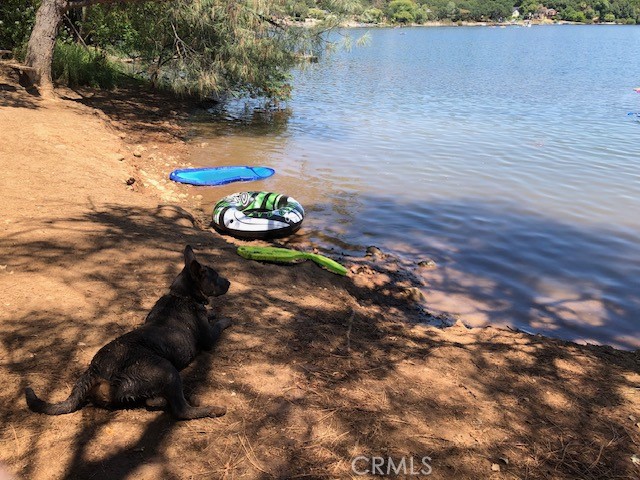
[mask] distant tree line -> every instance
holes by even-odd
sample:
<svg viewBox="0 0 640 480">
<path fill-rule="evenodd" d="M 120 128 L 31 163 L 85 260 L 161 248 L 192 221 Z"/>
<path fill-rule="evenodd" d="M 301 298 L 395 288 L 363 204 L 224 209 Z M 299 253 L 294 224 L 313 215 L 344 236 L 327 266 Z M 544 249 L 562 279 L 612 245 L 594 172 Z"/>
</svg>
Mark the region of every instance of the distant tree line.
<svg viewBox="0 0 640 480">
<path fill-rule="evenodd" d="M 614 23 L 633 24 L 640 23 L 640 0 L 468 0 L 359 0 L 353 8 L 352 20 L 370 24 L 388 23 L 393 24 L 419 24 L 431 21 L 470 22 L 491 22 L 517 20 L 536 20 L 565 21 L 587 23 Z M 333 14 L 331 0 L 288 0 L 286 9 L 288 14 L 296 20 L 316 19 L 321 20 Z"/>
</svg>

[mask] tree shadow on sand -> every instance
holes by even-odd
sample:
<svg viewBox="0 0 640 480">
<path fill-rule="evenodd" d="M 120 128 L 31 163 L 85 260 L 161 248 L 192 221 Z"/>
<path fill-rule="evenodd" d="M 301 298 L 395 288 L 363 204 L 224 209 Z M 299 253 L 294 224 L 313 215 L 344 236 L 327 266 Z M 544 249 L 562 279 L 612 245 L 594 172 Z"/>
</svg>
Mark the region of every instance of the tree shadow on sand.
<svg viewBox="0 0 640 480">
<path fill-rule="evenodd" d="M 18 89 L 15 85 L 0 82 L 0 108 L 25 108 L 34 109 L 39 107 L 38 97 L 29 97 L 18 93 Z"/>
<path fill-rule="evenodd" d="M 131 80 L 118 89 L 112 90 L 79 89 L 71 96 L 65 98 L 97 110 L 106 115 L 114 126 L 124 126 L 128 134 L 128 141 L 135 142 L 148 140 L 152 138 L 170 141 L 177 139 L 184 139 L 184 130 L 176 123 L 185 119 L 188 111 L 192 109 L 197 102 L 195 99 L 185 98 L 182 105 L 178 104 L 173 96 L 165 92 L 153 89 L 141 83 Z"/>
<path fill-rule="evenodd" d="M 30 84 L 23 72 L 2 61 L 0 61 L 0 107 L 19 108 L 27 108 L 34 109 L 39 107 L 40 96 L 36 88 L 28 87 Z"/>
<path fill-rule="evenodd" d="M 45 292 L 42 299 L 3 312 L 0 327 L 2 398 L 2 459 L 24 478 L 346 478 L 353 475 L 351 462 L 356 455 L 431 458 L 432 478 L 540 478 L 631 479 L 639 473 L 630 459 L 640 441 L 640 435 L 628 416 L 636 408 L 640 371 L 638 354 L 491 329 L 469 331 L 460 326 L 442 330 L 416 326 L 417 310 L 402 300 L 395 273 L 389 272 L 387 283 L 373 290 L 325 271 L 310 263 L 288 267 L 244 261 L 235 254 L 236 245 L 206 231 L 181 226 L 155 209 L 103 206 L 78 217 L 52 221 L 46 228 L 61 233 L 47 241 L 26 239 L 18 234 L 39 226 L 24 222 L 0 240 L 0 263 L 15 271 L 15 279 L 50 277 L 55 289 L 34 286 L 33 297 Z M 179 271 L 182 247 L 192 244 L 204 263 L 212 264 L 232 281 L 232 290 L 216 303 L 216 310 L 233 321 L 213 354 L 202 354 L 183 374 L 187 390 L 200 396 L 204 403 L 228 405 L 226 417 L 175 423 L 166 413 L 141 410 L 104 411 L 90 407 L 66 416 L 48 417 L 31 413 L 24 407 L 23 388 L 30 383 L 42 397 L 56 401 L 68 394 L 69 388 L 100 346 L 143 322 L 145 314 Z M 492 463 L 500 464 L 502 472 L 491 472 Z M 74 302 L 64 297 L 78 292 Z M 487 238 L 486 255 L 492 252 Z"/>
</svg>

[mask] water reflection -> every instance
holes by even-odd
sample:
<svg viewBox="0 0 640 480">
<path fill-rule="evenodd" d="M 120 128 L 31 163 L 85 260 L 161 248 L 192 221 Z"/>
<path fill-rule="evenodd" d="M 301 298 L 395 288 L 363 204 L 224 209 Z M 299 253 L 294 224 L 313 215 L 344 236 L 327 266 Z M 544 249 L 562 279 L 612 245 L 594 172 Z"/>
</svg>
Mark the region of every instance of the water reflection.
<svg viewBox="0 0 640 480">
<path fill-rule="evenodd" d="M 293 111 L 285 106 L 276 105 L 263 101 L 237 100 L 217 103 L 208 108 L 197 111 L 192 115 L 191 121 L 195 128 L 194 135 L 200 137 L 210 137 L 232 135 L 262 136 L 267 135 L 283 135 L 287 130 L 288 124 Z"/>
</svg>

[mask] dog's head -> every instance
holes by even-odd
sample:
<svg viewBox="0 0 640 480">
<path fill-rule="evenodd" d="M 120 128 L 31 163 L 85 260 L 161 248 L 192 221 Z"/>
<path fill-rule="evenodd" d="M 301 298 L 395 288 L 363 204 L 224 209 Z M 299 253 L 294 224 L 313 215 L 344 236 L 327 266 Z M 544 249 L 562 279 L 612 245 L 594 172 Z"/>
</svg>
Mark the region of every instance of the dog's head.
<svg viewBox="0 0 640 480">
<path fill-rule="evenodd" d="M 200 264 L 196 258 L 191 246 L 186 245 L 184 252 L 185 267 L 179 278 L 183 277 L 181 282 L 183 287 L 189 290 L 187 293 L 203 303 L 208 303 L 208 298 L 225 294 L 228 290 L 230 286 L 230 282 L 225 278 L 219 275 L 213 268 Z"/>
</svg>

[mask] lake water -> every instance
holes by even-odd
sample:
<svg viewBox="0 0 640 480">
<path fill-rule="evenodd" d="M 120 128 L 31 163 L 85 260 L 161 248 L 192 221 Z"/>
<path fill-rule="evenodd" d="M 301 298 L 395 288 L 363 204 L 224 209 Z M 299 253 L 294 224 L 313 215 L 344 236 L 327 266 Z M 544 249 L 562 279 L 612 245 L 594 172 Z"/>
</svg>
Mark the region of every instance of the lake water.
<svg viewBox="0 0 640 480">
<path fill-rule="evenodd" d="M 604 343 L 627 349 L 640 347 L 640 118 L 627 113 L 640 111 L 640 95 L 632 90 L 640 85 L 640 26 L 535 26 L 531 28 L 492 28 L 484 27 L 373 29 L 368 46 L 338 53 L 295 73 L 294 93 L 286 111 L 273 113 L 230 105 L 224 113 L 199 118 L 191 162 L 202 165 L 267 165 L 276 169 L 276 175 L 267 181 L 200 190 L 209 205 L 228 193 L 250 189 L 279 191 L 293 196 L 305 206 L 307 216 L 300 234 L 325 248 L 360 255 L 369 244 L 397 253 L 409 261 L 432 258 L 439 268 L 423 273 L 427 303 L 430 310 L 457 314 L 467 325 L 506 325 L 579 342 Z M 353 30 L 355 38 L 365 31 Z"/>
</svg>

